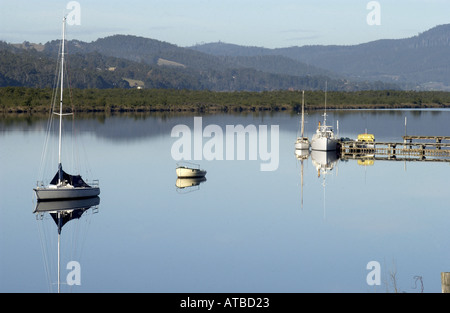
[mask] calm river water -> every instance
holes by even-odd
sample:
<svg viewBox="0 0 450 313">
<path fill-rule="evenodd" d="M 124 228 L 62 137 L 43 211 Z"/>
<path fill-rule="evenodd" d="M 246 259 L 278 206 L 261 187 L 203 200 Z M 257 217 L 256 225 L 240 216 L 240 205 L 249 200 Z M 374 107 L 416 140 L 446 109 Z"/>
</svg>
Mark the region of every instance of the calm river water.
<svg viewBox="0 0 450 313">
<path fill-rule="evenodd" d="M 192 161 L 207 170 L 206 181 L 191 187 L 177 188 L 176 165 L 172 149 L 179 138 L 170 136 L 172 129 L 179 124 L 192 131 L 192 156 L 198 143 L 206 149 L 210 138 L 195 132 L 194 116 L 148 115 L 87 116 L 77 122 L 80 162 L 88 161 L 89 170 L 84 174 L 100 180 L 100 203 L 64 225 L 60 237 L 60 284 L 62 292 L 265 292 L 286 293 L 309 292 L 422 292 L 441 292 L 440 273 L 450 271 L 450 208 L 448 198 L 449 162 L 376 161 L 365 165 L 353 160 L 333 160 L 326 170 L 317 170 L 324 155 L 309 155 L 303 162 L 294 154 L 294 145 L 299 129 L 300 115 L 276 114 L 202 115 L 201 131 L 210 126 L 223 131 L 223 144 L 210 151 L 223 156 L 223 160 L 208 160 L 208 155 L 199 150 L 202 160 Z M 42 150 L 46 132 L 46 119 L 4 118 L 0 118 L 0 292 L 57 292 L 58 236 L 57 225 L 49 213 L 36 214 L 32 189 L 39 180 Z M 374 134 L 377 141 L 402 141 L 402 135 L 450 135 L 450 110 L 329 111 L 328 122 L 339 126 L 339 136 L 353 138 L 366 131 Z M 243 160 L 227 157 L 226 133 L 227 125 L 255 125 L 257 140 L 267 139 L 267 149 L 278 162 L 274 171 L 261 171 L 261 165 L 270 162 L 261 150 L 253 160 L 247 152 Z M 323 112 L 309 112 L 306 118 L 306 133 L 311 139 Z M 51 179 L 57 168 L 55 155 L 47 179 Z M 278 142 L 270 142 L 275 136 L 274 125 L 279 127 Z M 267 125 L 268 133 L 266 138 L 260 125 Z"/>
</svg>

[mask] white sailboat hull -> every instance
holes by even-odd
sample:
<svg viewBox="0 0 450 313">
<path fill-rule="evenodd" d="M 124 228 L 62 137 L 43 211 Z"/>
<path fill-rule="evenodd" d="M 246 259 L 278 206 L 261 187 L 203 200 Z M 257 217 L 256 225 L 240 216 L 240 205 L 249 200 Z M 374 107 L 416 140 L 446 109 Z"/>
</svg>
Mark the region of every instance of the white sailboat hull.
<svg viewBox="0 0 450 313">
<path fill-rule="evenodd" d="M 295 149 L 298 150 L 308 150 L 310 148 L 310 144 L 307 138 L 300 138 L 296 141 L 295 145 Z"/>
<path fill-rule="evenodd" d="M 64 187 L 58 188 L 38 187 L 34 189 L 38 201 L 52 200 L 73 199 L 88 198 L 98 196 L 100 193 L 100 187 L 76 187 L 70 188 Z"/>
<path fill-rule="evenodd" d="M 337 150 L 338 143 L 337 139 L 333 138 L 322 137 L 318 136 L 314 136 L 311 143 L 311 148 L 312 150 L 323 151 L 332 151 Z"/>
<path fill-rule="evenodd" d="M 177 168 L 176 169 L 176 173 L 179 178 L 194 178 L 203 177 L 206 175 L 206 171 L 205 170 L 197 169 L 186 167 L 179 167 Z"/>
</svg>

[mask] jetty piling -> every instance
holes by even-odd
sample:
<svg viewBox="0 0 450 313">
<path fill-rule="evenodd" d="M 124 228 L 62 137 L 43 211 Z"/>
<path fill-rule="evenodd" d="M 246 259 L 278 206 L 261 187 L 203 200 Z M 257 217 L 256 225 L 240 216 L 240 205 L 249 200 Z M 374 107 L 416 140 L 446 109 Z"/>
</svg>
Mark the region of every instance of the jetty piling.
<svg viewBox="0 0 450 313">
<path fill-rule="evenodd" d="M 441 272 L 441 283 L 442 293 L 450 293 L 450 272 Z"/>
</svg>

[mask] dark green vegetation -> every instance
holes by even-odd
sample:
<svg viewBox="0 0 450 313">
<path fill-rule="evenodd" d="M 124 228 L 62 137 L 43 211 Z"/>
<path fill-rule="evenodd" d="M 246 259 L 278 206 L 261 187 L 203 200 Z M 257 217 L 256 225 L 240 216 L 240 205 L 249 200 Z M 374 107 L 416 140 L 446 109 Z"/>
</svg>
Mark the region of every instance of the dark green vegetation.
<svg viewBox="0 0 450 313">
<path fill-rule="evenodd" d="M 250 92 L 246 91 L 236 92 L 217 92 L 202 90 L 145 89 L 115 89 L 74 89 L 66 93 L 66 106 L 80 112 L 90 112 L 173 111 L 211 112 L 258 111 L 262 110 L 277 111 L 281 110 L 292 111 L 297 111 L 301 109 L 301 91 L 290 91 Z M 334 109 L 389 108 L 413 108 L 450 107 L 450 92 L 424 92 L 385 90 L 381 91 L 327 92 L 327 108 Z M 20 87 L 2 87 L 0 91 L 0 111 L 4 113 L 25 112 L 48 112 L 51 106 L 52 90 Z M 305 91 L 306 109 L 322 109 L 324 105 L 324 91 Z"/>
<path fill-rule="evenodd" d="M 400 89 L 397 85 L 391 83 L 360 81 L 350 81 L 343 76 L 283 56 L 273 55 L 245 57 L 216 56 L 151 39 L 133 36 L 115 35 L 89 43 L 73 40 L 67 42 L 67 72 L 73 88 L 134 88 L 138 86 L 151 89 L 155 88 L 225 91 L 263 91 L 295 89 L 323 90 L 327 81 L 329 90 L 344 91 L 393 89 Z M 60 41 L 51 41 L 42 46 L 26 42 L 19 45 L 0 42 L 0 86 L 19 86 L 39 88 L 51 87 L 55 78 L 55 71 Z"/>
</svg>

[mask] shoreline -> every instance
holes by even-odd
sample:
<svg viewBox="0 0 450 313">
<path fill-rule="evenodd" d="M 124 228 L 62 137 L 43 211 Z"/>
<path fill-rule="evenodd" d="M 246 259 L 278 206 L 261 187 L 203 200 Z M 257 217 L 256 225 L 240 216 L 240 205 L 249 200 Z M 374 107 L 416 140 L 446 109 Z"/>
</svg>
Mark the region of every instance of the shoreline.
<svg viewBox="0 0 450 313">
<path fill-rule="evenodd" d="M 169 113 L 201 113 L 284 112 L 298 113 L 301 109 L 301 91 L 289 91 L 285 90 L 257 92 L 246 91 L 232 92 L 220 92 L 205 90 L 135 89 L 73 89 L 64 101 L 71 108 L 65 112 L 90 113 L 150 113 L 154 112 Z M 383 90 L 377 91 L 327 92 L 327 110 L 394 109 L 429 109 L 450 108 L 450 92 L 438 91 L 404 91 Z M 52 90 L 22 87 L 0 87 L 0 115 L 19 114 L 30 115 L 47 113 L 51 111 Z M 305 91 L 306 102 L 305 111 L 324 110 L 324 91 Z"/>
<path fill-rule="evenodd" d="M 166 118 L 170 117 L 189 116 L 203 116 L 219 114 L 234 115 L 238 116 L 243 115 L 264 115 L 283 114 L 296 115 L 301 114 L 301 112 L 290 110 L 259 110 L 253 111 L 249 110 L 209 111 L 201 111 L 203 112 L 187 110 L 127 110 L 105 111 L 93 110 L 91 111 L 81 111 L 75 112 L 75 118 L 79 119 L 90 118 L 94 118 L 101 119 L 118 116 L 140 117 L 153 116 L 158 116 Z M 450 110 L 450 106 L 434 107 L 407 107 L 409 106 L 390 108 L 331 108 L 327 106 L 327 111 L 333 112 L 370 111 L 395 111 L 408 110 L 425 111 L 430 110 L 435 111 L 446 110 Z M 10 112 L 6 113 L 0 112 L 0 121 L 6 121 L 10 119 L 25 119 L 38 120 L 43 118 L 46 119 L 50 115 L 49 111 L 44 112 L 40 111 L 28 112 L 20 111 L 22 112 Z M 317 108 L 304 112 L 314 112 L 321 111 L 325 108 Z"/>
<path fill-rule="evenodd" d="M 204 106 L 197 108 L 188 105 L 186 106 L 166 108 L 161 107 L 113 108 L 87 108 L 71 110 L 65 110 L 65 112 L 70 112 L 90 114 L 100 113 L 104 114 L 137 113 L 178 113 L 182 114 L 189 113 L 213 114 L 220 113 L 241 113 L 276 112 L 298 113 L 302 110 L 298 110 L 291 106 L 287 105 L 275 106 L 276 107 L 258 106 L 247 107 L 240 105 L 233 105 L 220 107 L 214 105 L 208 106 Z M 327 104 L 327 110 L 333 111 L 342 110 L 388 110 L 411 109 L 425 110 L 428 109 L 446 109 L 450 108 L 450 104 L 437 105 L 433 104 L 425 104 L 419 105 L 411 104 L 397 105 L 391 106 L 387 104 L 373 105 L 333 105 Z M 0 115 L 34 115 L 47 114 L 51 111 L 47 108 L 35 108 L 17 107 L 4 109 L 0 108 Z M 305 108 L 305 112 L 312 111 L 324 110 L 325 106 L 317 106 L 313 108 Z"/>
</svg>

